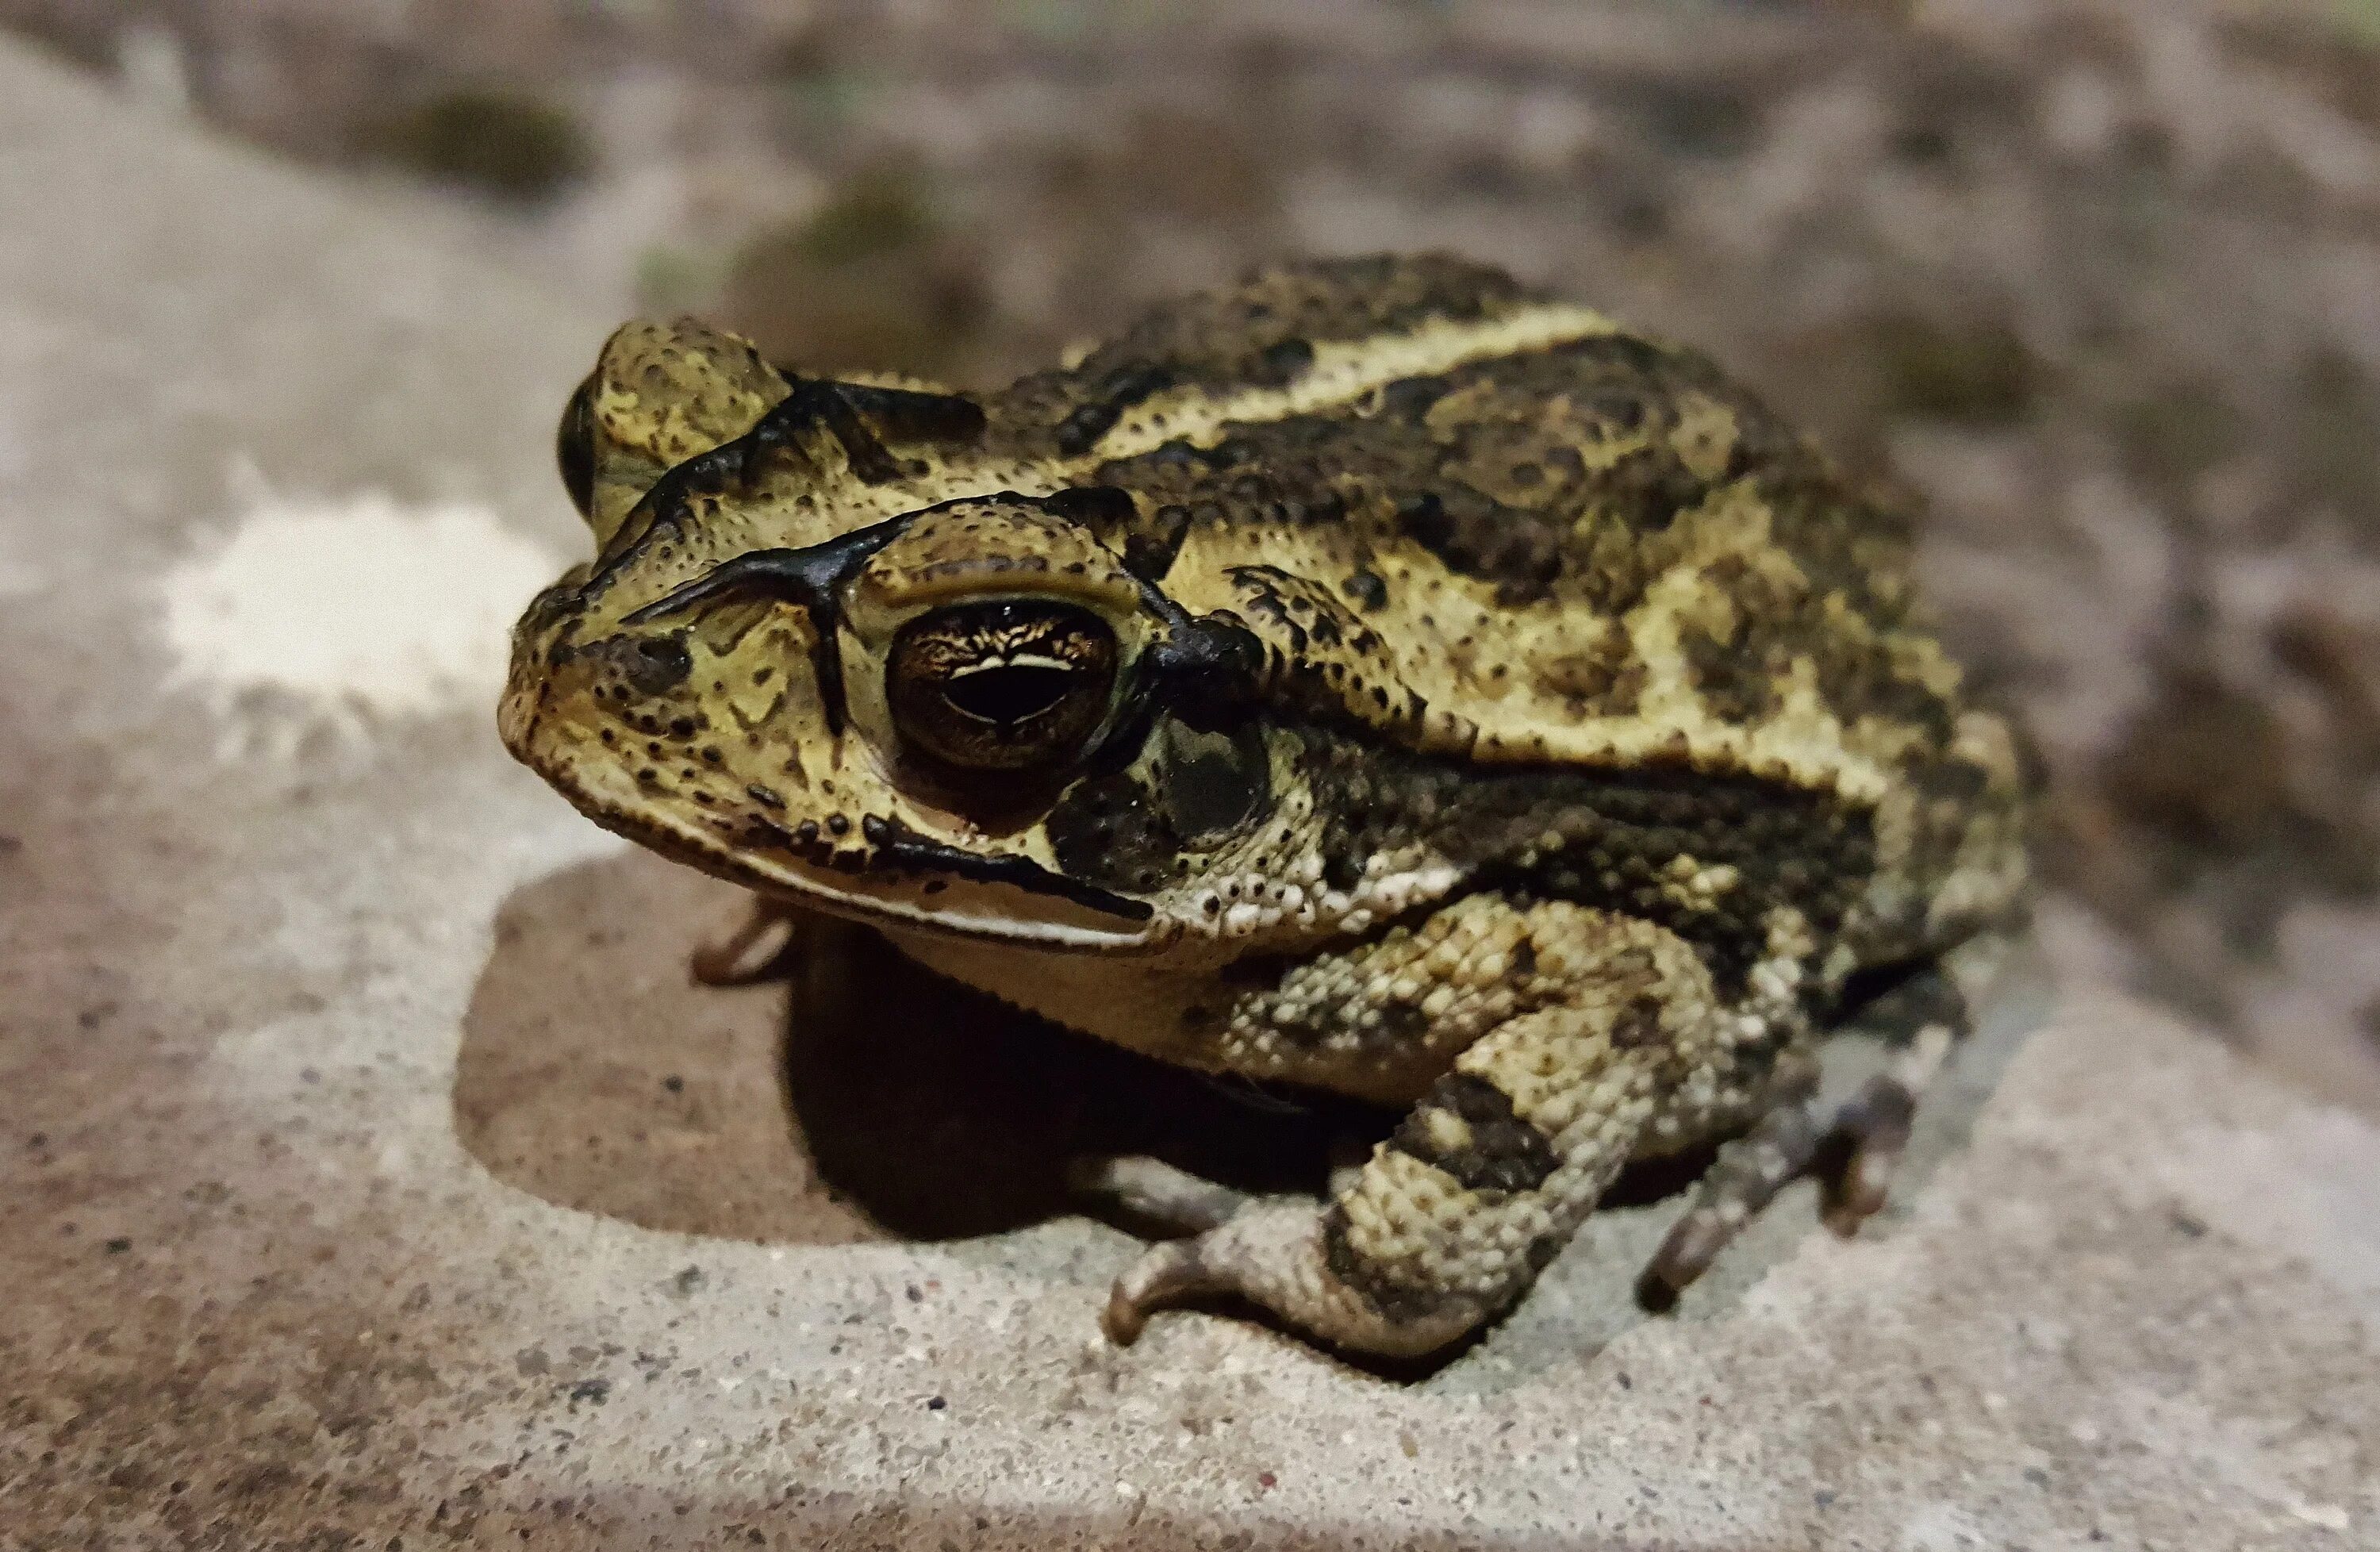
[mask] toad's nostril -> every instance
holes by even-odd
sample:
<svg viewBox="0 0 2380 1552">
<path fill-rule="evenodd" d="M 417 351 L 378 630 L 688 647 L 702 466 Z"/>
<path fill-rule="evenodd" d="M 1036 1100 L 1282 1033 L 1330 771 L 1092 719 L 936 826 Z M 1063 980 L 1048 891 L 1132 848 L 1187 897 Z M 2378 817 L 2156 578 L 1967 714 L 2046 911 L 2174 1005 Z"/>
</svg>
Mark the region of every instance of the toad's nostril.
<svg viewBox="0 0 2380 1552">
<path fill-rule="evenodd" d="M 691 659 L 681 636 L 660 638 L 649 638 L 638 641 L 624 666 L 632 687 L 648 696 L 662 694 L 684 682 L 691 672 Z"/>
</svg>

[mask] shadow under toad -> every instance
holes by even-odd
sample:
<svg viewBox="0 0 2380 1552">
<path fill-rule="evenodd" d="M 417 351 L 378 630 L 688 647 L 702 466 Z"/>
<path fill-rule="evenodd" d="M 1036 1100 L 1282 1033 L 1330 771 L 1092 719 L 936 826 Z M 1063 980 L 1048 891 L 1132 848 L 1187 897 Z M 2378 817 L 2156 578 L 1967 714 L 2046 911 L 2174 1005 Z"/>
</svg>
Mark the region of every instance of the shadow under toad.
<svg viewBox="0 0 2380 1552">
<path fill-rule="evenodd" d="M 1284 1098 L 1172 1068 L 1055 1028 L 921 969 L 872 933 L 833 922 L 791 981 L 728 990 L 693 983 L 687 955 L 742 919 L 743 891 L 635 852 L 571 867 L 517 891 L 497 917 L 493 948 L 466 1016 L 453 1101 L 461 1142 L 497 1178 L 550 1202 L 654 1228 L 774 1243 L 836 1243 L 889 1238 L 946 1240 L 1008 1231 L 1079 1208 L 1062 1181 L 1065 1161 L 1083 1153 L 1146 1152 L 1247 1191 L 1320 1190 L 1334 1138 L 1382 1134 L 1394 1118 L 1318 1096 Z"/>
<path fill-rule="evenodd" d="M 687 955 L 742 921 L 744 893 L 641 852 L 570 867 L 516 891 L 498 916 L 493 948 L 467 1013 L 453 1100 L 460 1141 L 498 1179 L 556 1205 L 654 1229 L 782 1244 L 974 1239 L 1082 1210 L 1062 1182 L 1067 1160 L 1087 1154 L 1145 1153 L 1245 1191 L 1322 1193 L 1333 1150 L 1382 1137 L 1396 1117 L 1321 1095 L 1277 1096 L 1167 1066 L 1053 1027 L 922 970 L 869 931 L 835 925 L 791 981 L 728 990 L 693 983 Z M 1484 1343 L 1513 1373 L 1576 1360 L 1645 1318 L 1633 1287 L 1709 1156 L 1637 1165 L 1609 1192 L 1566 1251 Z M 1939 1160 L 1961 1144 L 2010 1053 L 2040 1018 L 2044 983 L 1987 1019 L 1929 1093 L 1885 1215 L 1864 1232 L 1887 1232 Z M 1817 1230 L 1814 1187 L 1791 1185 L 1680 1300 L 1677 1318 L 1714 1318 Z M 1356 1364 L 1386 1375 L 1493 1388 L 1506 1381 L 1453 1360 L 1475 1347 L 1461 1345 L 1415 1368 Z M 1878 1060 L 1871 1041 L 1844 1036 L 1828 1048 L 1828 1087 L 1843 1094 Z"/>
</svg>

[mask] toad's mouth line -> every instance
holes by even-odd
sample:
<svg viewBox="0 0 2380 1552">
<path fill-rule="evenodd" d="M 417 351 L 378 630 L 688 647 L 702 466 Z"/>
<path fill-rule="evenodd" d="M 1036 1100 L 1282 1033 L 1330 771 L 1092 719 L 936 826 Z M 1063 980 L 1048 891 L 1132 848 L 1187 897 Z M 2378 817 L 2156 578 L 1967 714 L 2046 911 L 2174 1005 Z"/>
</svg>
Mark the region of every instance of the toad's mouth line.
<svg viewBox="0 0 2380 1552">
<path fill-rule="evenodd" d="M 939 844 L 892 821 L 869 820 L 864 826 L 871 850 L 866 866 L 851 870 L 724 843 L 717 835 L 585 781 L 588 771 L 552 770 L 540 761 L 535 768 L 589 818 L 607 830 L 731 882 L 862 922 L 1065 952 L 1155 952 L 1173 936 L 1150 906 L 1016 856 L 984 856 Z"/>
<path fill-rule="evenodd" d="M 1051 895 L 1105 915 L 1137 924 L 1148 922 L 1154 915 L 1152 906 L 1078 879 L 1043 867 L 1026 857 L 1014 855 L 986 855 L 969 853 L 931 841 L 895 821 L 871 817 L 862 820 L 862 835 L 874 848 L 874 856 L 895 871 L 950 875 L 977 881 L 1007 884 L 1029 893 Z"/>
</svg>

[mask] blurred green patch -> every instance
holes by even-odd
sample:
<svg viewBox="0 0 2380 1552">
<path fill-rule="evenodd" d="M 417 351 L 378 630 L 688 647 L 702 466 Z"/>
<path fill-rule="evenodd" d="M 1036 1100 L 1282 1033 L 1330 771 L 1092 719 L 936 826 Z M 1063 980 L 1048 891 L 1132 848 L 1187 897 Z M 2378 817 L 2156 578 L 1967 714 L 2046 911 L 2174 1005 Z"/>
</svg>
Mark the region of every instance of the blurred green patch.
<svg viewBox="0 0 2380 1552">
<path fill-rule="evenodd" d="M 881 85 L 875 74 L 851 56 L 852 34 L 823 18 L 790 34 L 777 50 L 771 69 L 779 101 L 780 130 L 790 148 L 811 156 L 838 140 L 860 115 L 867 101 Z"/>
<path fill-rule="evenodd" d="M 2380 130 L 2380 0 L 2332 0 L 2326 9 L 2261 7 L 2219 22 L 2219 35 L 2227 45 L 2311 87 L 2335 108 L 2369 129 Z"/>
<path fill-rule="evenodd" d="M 2380 44 L 2380 0 L 2334 0 L 2334 12 L 2337 22 L 2350 34 L 2374 44 Z"/>
<path fill-rule="evenodd" d="M 1046 42 L 1067 42 L 1080 37 L 1095 24 L 1095 7 L 1082 0 L 999 0 L 994 8 L 999 23 L 1004 28 Z"/>
<path fill-rule="evenodd" d="M 2046 373 L 2043 363 L 2010 328 L 1987 322 L 1950 326 L 1914 314 L 1896 313 L 1872 319 L 1863 333 L 1876 374 L 1881 410 L 1888 414 L 1984 427 L 2010 426 L 2025 419 L 2045 386 Z"/>
<path fill-rule="evenodd" d="M 941 230 L 941 223 L 920 179 L 906 172 L 876 170 L 846 182 L 809 217 L 781 235 L 789 257 L 804 264 L 832 267 L 906 254 L 929 243 Z"/>
<path fill-rule="evenodd" d="M 1660 81 L 1645 83 L 1638 94 L 1637 111 L 1645 133 L 1658 147 L 1673 154 L 1698 159 L 1724 159 L 1744 155 L 1757 145 L 1763 123 L 1757 108 L 1743 91 L 1725 83 Z"/>
<path fill-rule="evenodd" d="M 807 371 L 889 370 L 932 377 L 957 370 L 979 337 L 989 311 L 979 262 L 950 232 L 923 177 L 909 168 L 880 167 L 856 174 L 807 217 L 761 232 L 742 246 L 729 261 L 719 309 L 722 321 L 753 338 L 769 357 Z"/>
<path fill-rule="evenodd" d="M 369 148 L 383 160 L 431 180 L 462 186 L 507 202 L 532 205 L 551 199 L 592 172 L 597 160 L 592 135 L 573 112 L 527 90 L 505 87 L 475 86 L 452 89 L 428 97 L 389 117 L 368 135 Z"/>
<path fill-rule="evenodd" d="M 2174 383 L 2120 405 L 2113 411 L 2111 427 L 2130 474 L 2147 487 L 2163 491 L 2183 491 L 2203 474 L 2233 457 L 2246 444 L 2247 426 L 2240 412 L 2212 385 L 2196 382 Z"/>
<path fill-rule="evenodd" d="M 722 257 L 661 244 L 641 252 L 637 261 L 634 284 L 640 310 L 651 316 L 704 310 L 722 290 L 727 261 Z"/>
<path fill-rule="evenodd" d="M 824 67 L 786 76 L 780 88 L 791 139 L 795 143 L 814 148 L 817 142 L 839 135 L 856 120 L 878 83 L 862 71 L 840 67 Z"/>
<path fill-rule="evenodd" d="M 2368 541 L 2380 540 L 2380 390 L 2362 362 L 2336 347 L 2313 351 L 2300 370 L 2291 439 L 2292 468 L 2310 500 L 2333 507 L 2352 523 L 2358 535 Z"/>
<path fill-rule="evenodd" d="M 1063 45 L 1078 42 L 1098 33 L 1124 31 L 1176 21 L 1203 21 L 1203 8 L 1194 0 L 992 0 L 986 7 L 1003 30 L 1036 42 Z"/>
</svg>

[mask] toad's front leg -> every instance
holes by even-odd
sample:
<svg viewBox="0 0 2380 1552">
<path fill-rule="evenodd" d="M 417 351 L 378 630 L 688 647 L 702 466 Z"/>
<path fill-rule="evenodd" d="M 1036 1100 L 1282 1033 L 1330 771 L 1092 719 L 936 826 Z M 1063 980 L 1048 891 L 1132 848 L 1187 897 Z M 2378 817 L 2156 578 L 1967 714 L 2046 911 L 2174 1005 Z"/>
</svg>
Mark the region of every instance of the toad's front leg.
<svg viewBox="0 0 2380 1552">
<path fill-rule="evenodd" d="M 791 977 L 798 964 L 808 937 L 815 935 L 820 918 L 803 906 L 757 893 L 747 901 L 746 920 L 733 931 L 699 945 L 689 958 L 689 975 L 699 985 L 722 988 L 745 987 Z"/>
<path fill-rule="evenodd" d="M 1567 907 L 1531 924 L 1535 963 L 1562 971 L 1561 996 L 1505 1019 L 1466 1048 L 1338 1198 L 1325 1207 L 1273 1201 L 1250 1206 L 1198 1236 L 1153 1247 L 1114 1286 L 1103 1325 L 1119 1343 L 1135 1340 L 1151 1311 L 1218 1295 L 1249 1300 L 1315 1337 L 1348 1350 L 1390 1357 L 1423 1356 L 1458 1340 L 1509 1306 L 1562 1246 L 1637 1146 L 1647 1126 L 1691 1076 L 1724 1058 L 1723 1033 L 1734 1025 L 1720 1014 L 1701 960 L 1679 939 L 1648 924 Z"/>
</svg>

